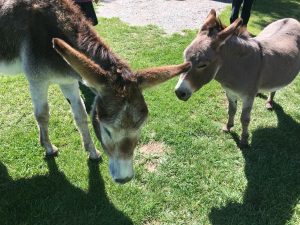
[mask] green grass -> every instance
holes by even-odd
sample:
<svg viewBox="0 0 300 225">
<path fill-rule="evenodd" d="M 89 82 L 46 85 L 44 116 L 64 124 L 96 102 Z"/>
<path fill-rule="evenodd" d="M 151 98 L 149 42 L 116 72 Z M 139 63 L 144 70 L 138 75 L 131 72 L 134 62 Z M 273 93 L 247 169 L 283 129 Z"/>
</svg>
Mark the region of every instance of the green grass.
<svg viewBox="0 0 300 225">
<path fill-rule="evenodd" d="M 261 98 L 256 99 L 250 127 L 251 135 L 251 147 L 243 152 L 236 145 L 237 134 L 241 133 L 241 127 L 237 116 L 235 131 L 232 135 L 223 133 L 219 130 L 226 119 L 227 105 L 225 95 L 219 84 L 214 81 L 198 92 L 187 102 L 178 101 L 173 92 L 177 78 L 158 87 L 145 91 L 145 97 L 150 113 L 148 121 L 142 131 L 140 146 L 155 141 L 164 143 L 169 150 L 158 156 L 145 155 L 137 150 L 135 160 L 136 177 L 134 181 L 122 186 L 113 183 L 109 175 L 106 155 L 103 163 L 99 165 L 87 163 L 87 156 L 82 147 L 79 134 L 76 130 L 68 104 L 56 86 L 51 87 L 49 96 L 51 112 L 50 135 L 52 140 L 60 149 L 60 156 L 54 161 L 43 161 L 43 150 L 37 142 L 38 133 L 34 119 L 27 83 L 23 76 L 0 78 L 0 225 L 84 224 L 166 224 L 261 225 L 296 225 L 300 223 L 300 206 L 299 202 L 300 186 L 300 84 L 299 77 L 292 85 L 277 93 L 276 98 L 277 106 L 273 113 L 264 109 L 265 100 Z M 184 35 L 165 36 L 157 27 L 131 27 L 115 19 L 102 19 L 97 29 L 113 49 L 128 61 L 135 69 L 182 62 L 182 52 L 195 36 L 196 31 L 189 31 Z M 272 1 L 274 5 L 266 1 L 256 1 L 249 29 L 257 32 L 264 25 L 257 22 L 263 13 L 270 20 L 285 16 L 298 7 L 299 3 L 295 1 Z M 146 164 L 151 163 L 158 163 L 155 173 L 147 171 Z M 93 137 L 99 149 L 99 142 Z"/>
</svg>

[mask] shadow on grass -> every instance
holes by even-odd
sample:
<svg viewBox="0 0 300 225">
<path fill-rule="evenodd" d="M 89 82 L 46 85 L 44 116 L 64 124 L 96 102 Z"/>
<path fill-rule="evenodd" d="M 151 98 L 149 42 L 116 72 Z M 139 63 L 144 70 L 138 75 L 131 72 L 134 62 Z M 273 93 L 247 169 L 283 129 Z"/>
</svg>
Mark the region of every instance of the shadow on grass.
<svg viewBox="0 0 300 225">
<path fill-rule="evenodd" d="M 300 4 L 296 2 L 298 1 L 292 0 L 258 0 L 260 1 L 255 1 L 252 10 L 253 13 L 258 14 L 258 15 L 260 19 L 259 20 L 251 21 L 254 23 L 262 28 L 263 28 L 271 22 L 279 19 L 286 18 L 294 18 L 299 20 L 300 18 Z M 264 16 L 269 16 L 273 19 L 271 21 L 264 19 Z"/>
<path fill-rule="evenodd" d="M 288 115 L 283 110 L 280 106 L 276 104 L 274 110 L 278 118 L 278 128 L 263 128 L 255 130 L 252 137 L 251 147 L 242 151 L 245 161 L 245 174 L 248 181 L 247 188 L 244 195 L 243 203 L 230 202 L 225 206 L 221 208 L 213 208 L 209 216 L 210 220 L 213 225 L 227 225 L 231 224 L 236 225 L 284 225 L 290 220 L 294 212 L 294 209 L 299 200 L 300 192 L 300 125 Z"/>
<path fill-rule="evenodd" d="M 79 88 L 81 92 L 82 96 L 81 96 L 84 102 L 86 109 L 87 113 L 89 114 L 92 108 L 92 106 L 94 101 L 95 95 L 90 88 L 84 85 L 80 82 L 79 83 Z"/>
<path fill-rule="evenodd" d="M 27 179 L 20 179 L 15 181 L 10 178 L 5 166 L 0 161 L 0 217 L 1 225 L 7 225 L 28 224 L 33 225 L 37 224 L 50 225 L 56 224 L 60 225 L 65 224 L 75 225 L 78 224 L 87 225 L 91 224 L 95 225 L 100 224 L 133 224 L 131 220 L 121 212 L 114 207 L 106 195 L 103 180 L 99 172 L 99 164 L 89 162 L 89 188 L 87 193 L 72 185 L 67 179 L 63 173 L 58 170 L 55 159 L 47 160 L 49 171 L 49 175 L 37 176 Z"/>
</svg>

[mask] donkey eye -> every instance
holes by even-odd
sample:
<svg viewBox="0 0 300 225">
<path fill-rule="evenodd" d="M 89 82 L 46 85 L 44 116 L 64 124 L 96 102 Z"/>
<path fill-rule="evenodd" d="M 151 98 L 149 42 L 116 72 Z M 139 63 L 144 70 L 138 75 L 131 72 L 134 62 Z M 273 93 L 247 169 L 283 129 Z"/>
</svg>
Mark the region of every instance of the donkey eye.
<svg viewBox="0 0 300 225">
<path fill-rule="evenodd" d="M 208 65 L 206 64 L 200 64 L 196 67 L 199 68 L 204 68 Z"/>
<path fill-rule="evenodd" d="M 110 131 L 106 128 L 104 126 L 104 130 L 109 137 L 112 138 Z"/>
</svg>

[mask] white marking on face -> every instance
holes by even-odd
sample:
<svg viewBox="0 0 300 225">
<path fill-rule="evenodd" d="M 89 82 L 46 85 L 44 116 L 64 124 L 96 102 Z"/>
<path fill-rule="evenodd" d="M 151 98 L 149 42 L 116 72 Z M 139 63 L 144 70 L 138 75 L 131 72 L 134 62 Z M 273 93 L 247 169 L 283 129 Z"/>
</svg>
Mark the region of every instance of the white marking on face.
<svg viewBox="0 0 300 225">
<path fill-rule="evenodd" d="M 113 179 L 114 180 L 118 180 L 129 179 L 133 178 L 134 174 L 133 167 L 133 160 L 131 159 L 120 159 L 113 157 L 112 156 L 109 160 L 109 165 L 110 173 Z"/>
<path fill-rule="evenodd" d="M 135 129 L 127 130 L 123 129 L 119 130 L 112 128 L 108 125 L 102 122 L 100 125 L 102 141 L 103 141 L 104 145 L 114 145 L 119 143 L 126 138 L 133 139 L 138 139 L 140 135 L 140 129 L 134 130 Z M 107 132 L 108 130 L 109 134 Z"/>
<path fill-rule="evenodd" d="M 221 67 L 221 65 L 217 65 L 217 68 L 216 66 L 214 73 L 213 78 L 214 80 Z"/>
<path fill-rule="evenodd" d="M 187 82 L 186 78 L 185 80 L 186 74 L 182 74 L 182 76 L 181 74 L 178 82 L 175 88 L 175 90 L 181 89 L 183 90 L 187 90 L 191 92 L 192 94 L 194 91 L 194 87 L 193 89 L 189 82 L 188 80 Z"/>
<path fill-rule="evenodd" d="M 10 75 L 15 75 L 20 73 L 24 70 L 22 70 L 22 65 L 20 59 L 17 59 L 11 62 L 7 62 L 1 61 L 0 64 L 0 72 L 1 74 Z"/>
<path fill-rule="evenodd" d="M 100 125 L 101 129 L 102 142 L 105 148 L 106 147 L 107 152 L 109 156 L 109 168 L 111 176 L 114 181 L 127 180 L 127 181 L 131 180 L 134 175 L 133 164 L 133 155 L 126 156 L 129 158 L 122 158 L 125 156 L 121 152 L 120 145 L 124 139 L 128 138 L 129 139 L 137 140 L 141 130 L 131 130 L 133 131 L 124 130 L 116 131 L 116 129 L 112 129 L 107 126 Z M 106 130 L 107 130 L 111 133 L 109 135 Z M 132 145 L 127 147 L 132 148 Z"/>
</svg>

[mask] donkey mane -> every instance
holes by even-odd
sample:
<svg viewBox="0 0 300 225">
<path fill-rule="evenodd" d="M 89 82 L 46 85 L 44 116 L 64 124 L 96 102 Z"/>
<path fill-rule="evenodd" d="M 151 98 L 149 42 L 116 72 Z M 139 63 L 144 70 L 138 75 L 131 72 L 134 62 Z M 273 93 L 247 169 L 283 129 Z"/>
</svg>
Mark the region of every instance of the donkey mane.
<svg viewBox="0 0 300 225">
<path fill-rule="evenodd" d="M 234 34 L 236 36 L 243 39 L 247 39 L 251 38 L 251 36 L 244 26 L 241 26 L 237 28 Z M 219 32 L 227 28 L 227 26 L 223 23 L 222 22 L 219 16 L 216 20 L 216 25 L 210 29 L 213 29 L 218 32 Z"/>
<path fill-rule="evenodd" d="M 111 51 L 111 50 L 108 46 L 96 32 L 93 28 L 91 24 L 81 12 L 78 6 L 73 3 L 73 1 L 67 0 L 50 0 L 46 3 L 45 0 L 34 0 L 34 4 L 29 4 L 28 6 L 33 13 L 39 13 L 39 16 L 45 16 L 50 20 L 55 21 L 55 26 L 61 30 L 64 37 L 68 37 L 69 44 L 76 47 L 79 51 L 85 54 L 104 69 L 110 71 L 112 75 L 110 78 L 118 83 L 121 80 L 133 79 L 130 76 L 131 70 L 128 64 Z M 50 6 L 52 10 L 48 10 Z"/>
</svg>

